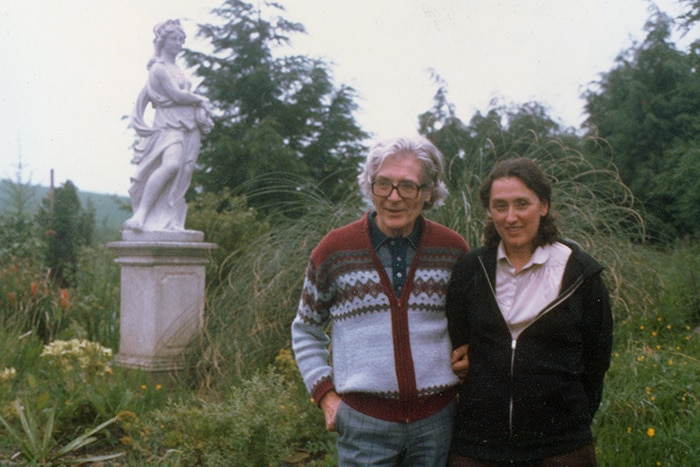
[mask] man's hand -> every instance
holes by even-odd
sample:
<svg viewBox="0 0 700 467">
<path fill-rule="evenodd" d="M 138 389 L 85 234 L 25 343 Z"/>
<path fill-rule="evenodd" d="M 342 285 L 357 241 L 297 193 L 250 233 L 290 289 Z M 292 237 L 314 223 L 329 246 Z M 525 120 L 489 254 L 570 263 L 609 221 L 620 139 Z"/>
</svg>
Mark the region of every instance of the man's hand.
<svg viewBox="0 0 700 467">
<path fill-rule="evenodd" d="M 341 401 L 341 399 L 335 391 L 330 391 L 321 399 L 320 405 L 324 413 L 325 421 L 327 430 L 332 432 L 336 431 L 335 422 L 336 414 Z"/>
<path fill-rule="evenodd" d="M 453 372 L 458 376 L 460 380 L 464 380 L 467 376 L 469 367 L 468 350 L 468 345 L 463 345 L 453 350 L 451 356 L 451 361 Z"/>
</svg>

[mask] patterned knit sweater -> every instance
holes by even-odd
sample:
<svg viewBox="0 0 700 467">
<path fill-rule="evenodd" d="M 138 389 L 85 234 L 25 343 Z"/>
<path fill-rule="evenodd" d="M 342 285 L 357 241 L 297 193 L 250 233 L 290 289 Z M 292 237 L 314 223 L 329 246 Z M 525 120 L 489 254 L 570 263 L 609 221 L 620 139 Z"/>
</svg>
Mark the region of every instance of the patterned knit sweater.
<svg viewBox="0 0 700 467">
<path fill-rule="evenodd" d="M 397 297 L 387 274 L 371 244 L 369 222 L 367 213 L 363 218 L 327 234 L 313 251 L 306 271 L 302 294 L 296 317 L 292 325 L 292 343 L 296 359 L 307 388 L 317 402 L 333 388 L 349 405 L 367 414 L 393 421 L 410 422 L 430 415 L 452 399 L 458 380 L 451 368 L 450 359 L 451 348 L 444 309 L 446 290 L 453 266 L 460 254 L 468 250 L 466 241 L 455 232 L 439 224 L 426 220 L 418 248 L 401 296 Z M 331 341 L 327 329 L 332 337 L 332 351 L 328 348 Z"/>
</svg>

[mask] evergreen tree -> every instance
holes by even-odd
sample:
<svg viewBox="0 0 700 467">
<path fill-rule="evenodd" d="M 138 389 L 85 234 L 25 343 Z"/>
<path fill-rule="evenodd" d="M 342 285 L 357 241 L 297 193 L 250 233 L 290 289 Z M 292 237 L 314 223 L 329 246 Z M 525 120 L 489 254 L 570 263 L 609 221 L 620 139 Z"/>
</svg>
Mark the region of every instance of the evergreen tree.
<svg viewBox="0 0 700 467">
<path fill-rule="evenodd" d="M 282 46 L 288 45 L 292 34 L 305 32 L 302 25 L 282 18 L 283 7 L 276 3 L 264 1 L 254 5 L 241 0 L 226 0 L 222 6 L 212 11 L 221 21 L 217 24 L 202 25 L 198 34 L 211 42 L 214 51 L 211 55 L 187 51 L 186 61 L 202 79 L 199 91 L 209 97 L 217 112 L 214 129 L 204 140 L 193 184 L 198 191 L 217 193 L 228 187 L 235 192 L 245 187 L 247 192 L 266 191 L 266 182 L 259 178 L 279 173 L 292 179 L 299 178 L 319 187 L 326 195 L 338 199 L 348 192 L 365 149 L 362 142 L 367 136 L 359 127 L 352 114 L 357 109 L 354 90 L 346 85 L 337 88 L 333 85 L 328 65 L 323 60 L 300 56 L 278 56 Z M 266 196 L 249 196 L 249 202 L 259 208 L 274 203 L 274 193 Z"/>
<path fill-rule="evenodd" d="M 84 210 L 78 197 L 76 187 L 71 181 L 67 181 L 52 194 L 42 200 L 37 216 L 37 222 L 44 232 L 44 243 L 45 262 L 50 272 L 50 276 L 58 287 L 67 288 L 73 284 L 77 270 L 79 250 L 81 246 L 88 245 L 94 231 L 95 216 L 93 210 Z"/>
<path fill-rule="evenodd" d="M 5 204 L 3 211 L 0 215 L 0 260 L 7 260 L 14 256 L 25 258 L 29 260 L 39 259 L 39 245 L 32 213 L 32 208 L 36 194 L 36 188 L 29 181 L 25 182 L 22 177 L 22 170 L 20 165 L 15 180 L 2 180 L 1 188 Z"/>
</svg>

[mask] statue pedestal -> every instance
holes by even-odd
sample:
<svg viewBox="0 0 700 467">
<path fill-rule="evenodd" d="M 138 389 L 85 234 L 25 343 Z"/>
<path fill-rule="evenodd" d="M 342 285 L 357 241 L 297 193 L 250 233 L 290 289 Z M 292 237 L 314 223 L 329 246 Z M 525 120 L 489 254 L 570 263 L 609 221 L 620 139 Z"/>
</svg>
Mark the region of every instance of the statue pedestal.
<svg viewBox="0 0 700 467">
<path fill-rule="evenodd" d="M 124 241 L 112 242 L 107 245 L 117 256 L 115 262 L 121 265 L 120 346 L 115 362 L 118 366 L 149 371 L 169 371 L 185 369 L 188 365 L 189 356 L 187 352 L 188 345 L 200 334 L 202 328 L 205 298 L 205 268 L 209 251 L 216 248 L 216 244 L 203 242 L 203 233 L 194 231 L 144 232 L 125 231 L 122 236 Z"/>
</svg>

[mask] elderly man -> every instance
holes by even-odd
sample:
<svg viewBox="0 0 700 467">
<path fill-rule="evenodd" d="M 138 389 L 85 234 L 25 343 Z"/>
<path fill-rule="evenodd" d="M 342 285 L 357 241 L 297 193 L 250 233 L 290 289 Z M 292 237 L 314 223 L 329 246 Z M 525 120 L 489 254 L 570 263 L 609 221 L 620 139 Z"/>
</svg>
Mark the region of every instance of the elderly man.
<svg viewBox="0 0 700 467">
<path fill-rule="evenodd" d="M 338 431 L 338 461 L 341 466 L 379 465 L 442 466 L 446 463 L 454 417 L 454 398 L 459 379 L 456 374 L 465 370 L 467 363 L 456 354 L 452 356 L 444 307 L 446 291 L 452 268 L 460 254 L 468 250 L 467 242 L 455 232 L 422 216 L 423 211 L 442 204 L 448 192 L 442 178 L 444 159 L 438 149 L 428 140 L 400 138 L 373 146 L 358 178 L 362 193 L 373 202 L 374 209 L 355 222 L 328 233 L 313 251 L 307 269 L 298 311 L 292 326 L 293 349 L 307 389 L 324 412 L 327 429 Z"/>
</svg>

